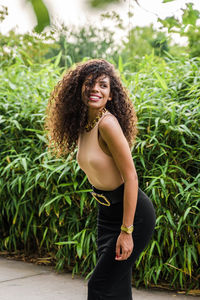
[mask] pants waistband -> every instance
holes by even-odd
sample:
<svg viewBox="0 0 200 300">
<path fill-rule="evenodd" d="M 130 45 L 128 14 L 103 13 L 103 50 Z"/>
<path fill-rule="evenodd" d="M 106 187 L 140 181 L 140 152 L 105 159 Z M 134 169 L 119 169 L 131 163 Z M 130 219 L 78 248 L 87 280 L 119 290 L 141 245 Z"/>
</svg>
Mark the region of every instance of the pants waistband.
<svg viewBox="0 0 200 300">
<path fill-rule="evenodd" d="M 123 201 L 124 187 L 124 183 L 117 188 L 115 190 L 107 191 L 100 190 L 92 186 L 93 192 L 91 193 L 98 202 L 103 205 L 110 206 L 111 204 L 115 204 L 120 202 Z"/>
<path fill-rule="evenodd" d="M 124 183 L 114 190 L 110 191 L 106 191 L 100 190 L 92 186 L 93 192 L 91 193 L 96 200 L 101 204 L 103 205 L 110 206 L 111 204 L 115 204 L 123 201 L 124 189 Z M 149 199 L 147 195 L 138 187 L 138 200 L 142 200 Z"/>
</svg>

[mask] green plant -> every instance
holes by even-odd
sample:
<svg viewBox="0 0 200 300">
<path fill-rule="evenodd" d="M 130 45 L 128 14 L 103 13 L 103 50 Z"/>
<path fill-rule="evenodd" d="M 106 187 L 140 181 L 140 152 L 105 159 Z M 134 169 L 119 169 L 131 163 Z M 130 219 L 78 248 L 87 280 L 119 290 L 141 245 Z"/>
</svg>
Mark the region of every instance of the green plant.
<svg viewBox="0 0 200 300">
<path fill-rule="evenodd" d="M 135 275 L 135 281 L 137 285 L 142 281 L 158 284 L 159 280 L 170 282 L 172 288 L 186 288 L 190 288 L 198 284 L 199 261 L 200 255 L 200 232 L 199 228 L 200 222 L 199 212 L 200 194 L 200 177 L 199 172 L 200 154 L 200 138 L 199 131 L 200 107 L 199 98 L 200 92 L 199 69 L 199 60 L 175 61 L 171 59 L 167 62 L 156 60 L 152 57 L 147 57 L 142 63 L 140 71 L 136 74 L 129 74 L 127 83 L 133 94 L 139 120 L 139 126 L 140 134 L 134 150 L 133 155 L 141 184 L 145 189 L 155 205 L 157 217 L 156 228 L 153 241 L 146 251 L 142 254 L 137 264 Z M 143 279 L 141 273 L 145 274 Z"/>
</svg>

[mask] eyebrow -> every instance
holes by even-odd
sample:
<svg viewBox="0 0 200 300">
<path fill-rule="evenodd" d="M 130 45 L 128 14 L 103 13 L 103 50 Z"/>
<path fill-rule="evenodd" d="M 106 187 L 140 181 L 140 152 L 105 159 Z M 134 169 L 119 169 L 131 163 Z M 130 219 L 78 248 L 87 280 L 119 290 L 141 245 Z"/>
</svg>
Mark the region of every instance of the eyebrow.
<svg viewBox="0 0 200 300">
<path fill-rule="evenodd" d="M 108 80 L 100 79 L 102 80 L 99 80 L 100 83 L 108 83 Z"/>
</svg>

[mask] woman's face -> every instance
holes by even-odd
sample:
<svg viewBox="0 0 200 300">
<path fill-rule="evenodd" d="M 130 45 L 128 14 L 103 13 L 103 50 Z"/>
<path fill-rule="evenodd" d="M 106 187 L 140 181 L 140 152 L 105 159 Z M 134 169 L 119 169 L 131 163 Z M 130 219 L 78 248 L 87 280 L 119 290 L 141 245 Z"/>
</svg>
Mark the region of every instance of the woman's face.
<svg viewBox="0 0 200 300">
<path fill-rule="evenodd" d="M 83 84 L 82 89 L 82 101 L 89 107 L 93 108 L 100 109 L 106 106 L 107 101 L 111 101 L 110 88 L 110 79 L 107 75 L 102 75 L 96 79 L 93 85 L 90 84 L 91 76 L 88 76 Z"/>
</svg>

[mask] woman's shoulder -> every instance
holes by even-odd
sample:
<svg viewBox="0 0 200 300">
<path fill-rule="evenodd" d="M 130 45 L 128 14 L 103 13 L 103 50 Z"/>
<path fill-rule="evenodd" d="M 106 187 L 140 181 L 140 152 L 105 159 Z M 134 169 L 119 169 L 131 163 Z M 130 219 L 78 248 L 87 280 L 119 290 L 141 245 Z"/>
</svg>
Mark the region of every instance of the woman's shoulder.
<svg viewBox="0 0 200 300">
<path fill-rule="evenodd" d="M 101 118 L 99 122 L 99 125 L 100 127 L 105 126 L 111 124 L 111 125 L 117 122 L 118 124 L 118 120 L 117 119 L 111 112 L 107 111 Z"/>
<path fill-rule="evenodd" d="M 113 130 L 111 131 L 115 130 L 113 131 L 121 130 L 121 127 L 117 119 L 112 113 L 108 112 L 101 118 L 101 119 L 98 125 L 100 131 L 108 131 Z"/>
</svg>

